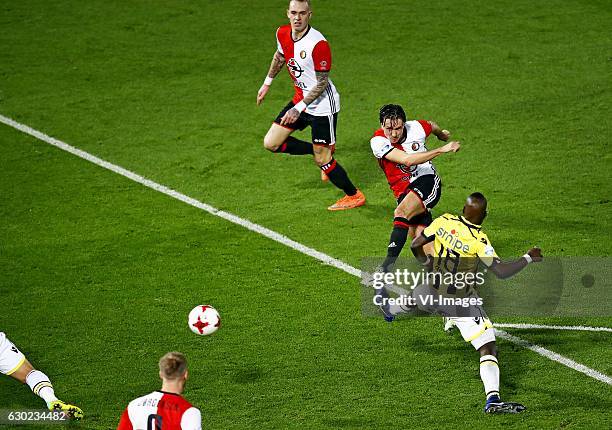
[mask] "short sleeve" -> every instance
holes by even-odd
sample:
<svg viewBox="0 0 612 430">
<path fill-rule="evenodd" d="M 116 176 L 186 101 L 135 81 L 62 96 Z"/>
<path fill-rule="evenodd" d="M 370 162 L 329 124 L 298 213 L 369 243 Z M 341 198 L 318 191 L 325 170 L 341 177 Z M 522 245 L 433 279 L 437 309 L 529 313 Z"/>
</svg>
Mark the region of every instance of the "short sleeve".
<svg viewBox="0 0 612 430">
<path fill-rule="evenodd" d="M 430 125 L 429 121 L 422 120 L 418 120 L 419 123 L 422 127 L 425 133 L 426 138 L 428 136 L 429 136 L 432 130 L 431 123 Z"/>
<path fill-rule="evenodd" d="M 284 57 L 284 53 L 279 37 L 279 32 L 281 29 L 282 28 L 278 28 L 276 32 L 277 49 L 279 53 L 283 54 Z"/>
<path fill-rule="evenodd" d="M 423 234 L 426 238 L 427 240 L 431 240 L 435 235 L 435 233 L 439 227 L 442 222 L 442 217 L 438 217 L 428 226 L 423 230 Z"/>
<path fill-rule="evenodd" d="M 332 63 L 331 51 L 328 42 L 324 40 L 322 40 L 317 43 L 313 49 L 312 55 L 313 59 L 314 67 L 315 71 L 324 72 L 330 71 Z"/>
<path fill-rule="evenodd" d="M 181 421 L 181 430 L 202 430 L 201 415 L 200 410 L 194 407 L 191 407 L 184 412 Z"/>
<path fill-rule="evenodd" d="M 488 267 L 492 265 L 494 260 L 499 259 L 499 258 L 491 244 L 486 235 L 484 235 L 477 248 L 477 254 L 480 260 Z"/>
<path fill-rule="evenodd" d="M 130 418 L 129 419 L 128 409 L 126 408 L 123 413 L 120 420 L 117 430 L 133 430 L 133 427 Z"/>
<path fill-rule="evenodd" d="M 380 136 L 374 136 L 370 141 L 372 151 L 376 158 L 381 159 L 385 157 L 389 153 L 395 148 L 393 146 L 387 138 Z"/>
</svg>

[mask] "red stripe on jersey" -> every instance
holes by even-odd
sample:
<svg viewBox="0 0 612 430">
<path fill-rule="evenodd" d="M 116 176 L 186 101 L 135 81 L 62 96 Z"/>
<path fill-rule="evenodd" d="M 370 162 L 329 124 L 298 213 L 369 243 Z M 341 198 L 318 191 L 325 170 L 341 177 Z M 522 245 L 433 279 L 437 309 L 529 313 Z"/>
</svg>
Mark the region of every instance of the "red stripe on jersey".
<svg viewBox="0 0 612 430">
<path fill-rule="evenodd" d="M 430 135 L 432 128 L 429 122 L 424 120 L 418 120 L 419 124 L 422 126 L 425 133 L 426 137 Z"/>
<path fill-rule="evenodd" d="M 131 421 L 130 421 L 127 408 L 126 408 L 123 413 L 120 419 L 119 426 L 118 424 L 117 430 L 133 430 L 133 427 Z"/>
<path fill-rule="evenodd" d="M 321 71 L 325 72 L 331 70 L 332 61 L 331 52 L 328 42 L 324 40 L 322 40 L 317 43 L 313 49 L 312 55 L 314 64 L 315 71 Z"/>
<path fill-rule="evenodd" d="M 181 429 L 181 420 L 184 412 L 188 409 L 192 407 L 192 405 L 180 395 L 168 393 L 164 393 L 157 406 L 157 412 L 162 418 L 164 428 L 173 429 Z"/>
<path fill-rule="evenodd" d="M 294 58 L 294 53 L 295 43 L 292 38 L 291 33 L 291 27 L 289 24 L 284 26 L 279 27 L 277 31 L 277 36 L 278 40 L 281 45 L 284 52 L 285 62 L 287 70 L 292 80 L 295 82 L 296 80 L 292 72 L 291 66 L 292 66 L 291 60 Z M 294 85 L 295 93 L 292 102 L 295 104 L 299 103 L 304 98 L 302 89 Z"/>
<path fill-rule="evenodd" d="M 399 198 L 406 190 L 410 183 L 410 173 L 409 166 L 405 166 L 391 161 L 384 157 L 377 160 L 380 167 L 383 171 L 386 177 L 390 187 L 394 194 L 395 198 Z M 386 137 L 382 128 L 375 131 L 373 137 Z M 391 145 L 395 148 L 401 151 L 405 152 L 400 143 Z"/>
<path fill-rule="evenodd" d="M 373 136 L 374 137 L 383 137 L 387 138 L 386 137 L 384 133 L 384 130 L 382 128 L 378 128 L 380 129 L 376 130 Z"/>
</svg>

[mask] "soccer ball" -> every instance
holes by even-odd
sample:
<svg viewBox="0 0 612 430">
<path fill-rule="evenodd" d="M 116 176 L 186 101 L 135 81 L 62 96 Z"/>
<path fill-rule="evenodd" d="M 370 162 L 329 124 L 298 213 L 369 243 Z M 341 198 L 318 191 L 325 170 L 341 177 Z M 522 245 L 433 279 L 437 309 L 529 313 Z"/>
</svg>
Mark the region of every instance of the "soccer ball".
<svg viewBox="0 0 612 430">
<path fill-rule="evenodd" d="M 206 305 L 199 305 L 193 308 L 189 314 L 188 321 L 189 328 L 195 333 L 199 335 L 210 335 L 217 331 L 220 326 L 221 322 L 219 314 L 212 306 Z"/>
</svg>

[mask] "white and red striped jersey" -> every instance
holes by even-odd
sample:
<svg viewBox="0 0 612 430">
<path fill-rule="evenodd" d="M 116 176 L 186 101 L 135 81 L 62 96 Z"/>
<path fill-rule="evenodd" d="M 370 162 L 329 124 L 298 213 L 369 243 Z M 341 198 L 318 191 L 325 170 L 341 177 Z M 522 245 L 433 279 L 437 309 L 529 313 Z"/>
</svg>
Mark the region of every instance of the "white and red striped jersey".
<svg viewBox="0 0 612 430">
<path fill-rule="evenodd" d="M 428 121 L 418 120 L 404 122 L 404 138 L 396 144 L 392 144 L 385 136 L 383 129 L 381 128 L 376 131 L 370 141 L 372 150 L 386 176 L 391 189 L 397 199 L 403 193 L 411 182 L 424 175 L 437 175 L 436 171 L 432 162 L 428 161 L 421 164 L 408 166 L 387 160 L 385 156 L 395 148 L 410 153 L 427 152 L 426 139 L 431 132 L 431 126 Z"/>
<path fill-rule="evenodd" d="M 292 100 L 295 105 L 303 99 L 316 86 L 316 71 L 330 72 L 332 64 L 331 51 L 328 42 L 320 32 L 310 26 L 306 32 L 298 41 L 294 41 L 291 34 L 291 25 L 286 25 L 278 28 L 276 33 L 277 43 L 277 50 L 284 56 L 289 74 L 294 82 L 295 94 Z M 319 97 L 308 105 L 305 111 L 309 114 L 317 116 L 324 116 L 337 113 L 340 109 L 340 96 L 330 78 L 327 87 Z"/>
<path fill-rule="evenodd" d="M 117 430 L 201 430 L 202 426 L 201 421 L 201 414 L 199 410 L 193 406 L 181 396 L 177 394 L 159 391 L 155 391 L 151 393 L 133 400 L 128 405 L 121 417 Z"/>
</svg>

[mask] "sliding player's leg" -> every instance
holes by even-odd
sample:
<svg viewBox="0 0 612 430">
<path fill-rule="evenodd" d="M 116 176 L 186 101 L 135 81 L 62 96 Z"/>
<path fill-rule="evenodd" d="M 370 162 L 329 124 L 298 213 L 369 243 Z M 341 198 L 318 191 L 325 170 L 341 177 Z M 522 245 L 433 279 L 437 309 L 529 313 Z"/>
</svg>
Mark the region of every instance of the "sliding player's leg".
<svg viewBox="0 0 612 430">
<path fill-rule="evenodd" d="M 83 417 L 83 413 L 81 409 L 76 406 L 67 404 L 57 398 L 55 395 L 53 387 L 47 375 L 33 367 L 20 350 L 6 337 L 4 333 L 0 332 L 0 373 L 10 376 L 20 382 L 28 385 L 34 394 L 38 396 L 44 400 L 50 410 L 63 412 L 70 418 L 79 419 Z"/>
</svg>

